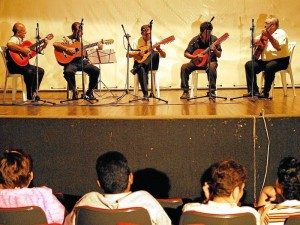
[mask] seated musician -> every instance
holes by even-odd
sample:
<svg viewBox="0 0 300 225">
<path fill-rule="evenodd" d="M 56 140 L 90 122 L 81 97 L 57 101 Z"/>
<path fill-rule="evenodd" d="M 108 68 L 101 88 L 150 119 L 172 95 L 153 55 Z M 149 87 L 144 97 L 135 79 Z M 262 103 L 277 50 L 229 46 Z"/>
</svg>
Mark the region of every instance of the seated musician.
<svg viewBox="0 0 300 225">
<path fill-rule="evenodd" d="M 245 69 L 247 82 L 248 93 L 244 95 L 245 97 L 255 95 L 261 98 L 269 98 L 269 92 L 275 77 L 276 72 L 287 68 L 289 63 L 288 37 L 285 31 L 279 28 L 279 20 L 275 16 L 271 15 L 266 18 L 265 22 L 265 26 L 260 35 L 254 39 L 255 48 L 253 65 L 252 64 L 252 61 L 248 61 L 245 65 Z M 263 93 L 259 94 L 259 90 L 257 84 L 257 75 L 264 70 L 265 78 L 264 88 Z M 252 66 L 254 67 L 252 72 Z"/>
<path fill-rule="evenodd" d="M 208 60 L 205 62 L 204 54 L 193 54 L 196 50 L 201 49 L 207 49 L 210 43 L 214 43 L 217 39 L 217 37 L 211 34 L 213 27 L 210 22 L 203 22 L 200 26 L 200 34 L 194 37 L 189 43 L 184 53 L 184 56 L 189 59 L 191 59 L 191 61 L 182 65 L 181 68 L 181 88 L 183 89 L 183 93 L 180 99 L 185 99 L 189 98 L 189 85 L 188 83 L 190 74 L 196 70 L 201 70 L 205 69 L 206 70 L 209 83 L 210 87 L 209 88 L 211 97 L 215 95 L 217 74 L 217 68 L 218 64 L 217 62 L 217 58 L 221 57 L 222 50 L 220 44 L 215 45 L 211 44 L 211 49 L 210 68 L 208 68 Z M 203 61 L 204 65 L 200 65 Z M 195 62 L 202 62 L 199 64 Z M 209 42 L 209 38 L 211 38 L 210 42 Z"/>
<path fill-rule="evenodd" d="M 151 57 L 150 51 L 146 54 L 150 55 L 143 61 L 139 63 L 136 59 L 134 62 L 133 68 L 131 71 L 135 76 L 136 72 L 138 74 L 138 78 L 143 94 L 144 100 L 148 100 L 148 73 L 151 68 L 150 69 L 151 63 Z M 147 46 L 149 47 L 150 45 L 150 38 L 151 34 L 150 27 L 147 25 L 143 25 L 141 28 L 141 34 L 142 36 L 133 43 L 133 49 L 140 49 Z M 157 70 L 159 66 L 159 61 L 160 57 L 164 58 L 166 57 L 166 53 L 160 48 L 160 44 L 156 48 L 157 51 L 153 51 L 152 56 L 152 70 Z M 144 51 L 136 52 L 138 51 L 130 51 L 129 53 L 129 57 L 135 57 L 137 53 L 138 55 L 139 53 L 140 57 L 144 57 Z"/>
<path fill-rule="evenodd" d="M 69 90 L 73 91 L 72 99 L 77 101 L 78 97 L 78 92 L 76 86 L 75 73 L 82 70 L 89 75 L 89 82 L 88 89 L 86 92 L 86 97 L 90 100 L 97 100 L 94 96 L 93 91 L 97 86 L 100 72 L 100 69 L 89 62 L 89 60 L 84 56 L 83 67 L 82 69 L 81 57 L 81 53 L 80 49 L 81 45 L 80 40 L 83 34 L 81 27 L 81 23 L 77 22 L 74 22 L 71 27 L 72 31 L 72 34 L 68 36 L 64 36 L 62 40 L 53 44 L 54 48 L 63 52 L 66 57 L 71 55 L 72 60 L 67 63 L 60 63 L 64 65 L 64 77 L 68 84 Z M 98 48 L 101 49 L 104 47 L 100 41 L 98 44 Z M 61 59 L 56 59 L 59 61 Z M 84 53 L 85 55 L 85 50 Z"/>
<path fill-rule="evenodd" d="M 44 69 L 30 64 L 29 61 L 22 66 L 18 64 L 23 64 L 23 61 L 29 60 L 34 53 L 30 46 L 24 45 L 24 40 L 26 33 L 26 27 L 21 23 L 15 23 L 12 29 L 14 35 L 8 40 L 7 45 L 7 52 L 6 57 L 8 62 L 7 63 L 8 69 L 11 74 L 21 74 L 24 76 L 24 80 L 26 85 L 27 93 L 27 100 L 33 100 L 34 96 L 33 94 L 40 85 L 44 75 Z M 48 42 L 47 38 L 45 38 L 43 44 L 39 46 L 38 52 L 42 51 L 46 47 Z M 35 99 L 39 100 L 39 96 L 35 96 Z M 37 76 L 38 73 L 38 78 Z"/>
</svg>

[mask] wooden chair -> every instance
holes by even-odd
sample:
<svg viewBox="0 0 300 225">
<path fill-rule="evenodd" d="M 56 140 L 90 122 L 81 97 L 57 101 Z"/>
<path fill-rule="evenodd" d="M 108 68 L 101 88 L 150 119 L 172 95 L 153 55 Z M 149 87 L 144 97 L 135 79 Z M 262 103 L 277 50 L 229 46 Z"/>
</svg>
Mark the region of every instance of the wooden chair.
<svg viewBox="0 0 300 225">
<path fill-rule="evenodd" d="M 152 225 L 150 217 L 148 212 L 145 208 L 138 207 L 119 209 L 102 209 L 93 207 L 85 206 L 77 207 L 76 225 L 115 225 L 119 224 L 144 225 Z"/>
<path fill-rule="evenodd" d="M 279 71 L 275 74 L 279 73 L 281 76 L 282 85 L 283 89 L 284 96 L 287 96 L 287 89 L 286 74 L 290 75 L 291 84 L 293 89 L 293 93 L 295 97 L 296 95 L 294 80 L 291 64 L 292 62 L 293 53 L 296 45 L 296 42 L 289 42 L 288 45 L 290 57 L 289 62 L 287 69 Z M 265 74 L 263 73 L 262 72 L 261 80 L 261 84 L 260 88 L 262 91 L 262 86 L 264 82 L 264 78 Z M 274 96 L 273 95 L 273 90 L 275 85 L 273 81 L 270 93 L 270 97 Z"/>
<path fill-rule="evenodd" d="M 0 224 L 9 225 L 33 225 L 48 224 L 47 221 L 46 216 L 44 212 L 40 207 L 34 206 L 30 206 L 26 207 L 8 208 L 0 208 Z"/>
<path fill-rule="evenodd" d="M 5 54 L 6 48 L 5 46 L 1 46 L 0 49 L 0 54 L 6 71 L 5 75 L 5 79 L 3 91 L 3 100 L 5 100 L 5 96 L 7 91 L 8 82 L 8 78 L 12 78 L 12 102 L 14 102 L 16 101 L 17 83 L 18 78 L 20 78 L 22 83 L 22 91 L 23 101 L 27 101 L 27 95 L 26 86 L 24 80 L 24 76 L 20 74 L 11 74 L 8 69 L 7 66 L 7 62 Z"/>
<path fill-rule="evenodd" d="M 180 225 L 204 224 L 207 225 L 256 225 L 256 220 L 255 216 L 251 213 L 226 214 L 222 215 L 223 214 L 209 214 L 200 212 L 192 211 L 185 211 L 181 216 L 180 221 Z"/>
<path fill-rule="evenodd" d="M 159 78 L 156 73 L 158 72 L 155 70 L 153 70 L 152 73 L 152 78 L 153 90 L 157 92 L 155 93 L 154 93 L 156 97 L 160 98 L 160 93 L 159 82 Z M 139 85 L 138 74 L 134 75 L 134 95 L 138 96 Z M 150 78 L 151 74 L 151 71 L 149 71 L 148 75 Z M 152 83 L 148 84 L 151 85 L 151 84 Z"/>
<path fill-rule="evenodd" d="M 284 225 L 299 225 L 300 223 L 300 215 L 294 215 L 289 217 L 288 217 L 285 222 Z"/>
</svg>

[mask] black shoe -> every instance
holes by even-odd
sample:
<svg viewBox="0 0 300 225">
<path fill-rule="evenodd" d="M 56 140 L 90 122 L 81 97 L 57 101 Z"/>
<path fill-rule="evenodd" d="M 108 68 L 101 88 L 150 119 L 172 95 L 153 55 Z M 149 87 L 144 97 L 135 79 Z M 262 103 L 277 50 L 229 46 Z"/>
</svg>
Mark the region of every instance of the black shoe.
<svg viewBox="0 0 300 225">
<path fill-rule="evenodd" d="M 73 90 L 72 100 L 78 100 L 78 92 L 76 89 L 74 92 Z"/>
<path fill-rule="evenodd" d="M 86 92 L 86 96 L 87 96 L 89 100 L 96 100 L 95 96 L 93 95 L 93 91 L 89 90 Z"/>
<path fill-rule="evenodd" d="M 190 96 L 188 92 L 184 92 L 181 96 L 180 99 L 188 99 Z"/>
<path fill-rule="evenodd" d="M 143 96 L 142 100 L 147 101 L 149 101 L 148 93 L 145 93 Z"/>
<path fill-rule="evenodd" d="M 269 97 L 269 93 L 262 93 L 258 95 L 258 98 L 267 99 L 271 99 Z"/>
<path fill-rule="evenodd" d="M 252 97 L 252 93 L 250 92 L 246 93 L 248 94 L 243 94 L 243 97 Z M 258 97 L 260 95 L 258 91 L 257 93 L 256 90 L 253 94 L 253 96 L 257 96 Z"/>
</svg>

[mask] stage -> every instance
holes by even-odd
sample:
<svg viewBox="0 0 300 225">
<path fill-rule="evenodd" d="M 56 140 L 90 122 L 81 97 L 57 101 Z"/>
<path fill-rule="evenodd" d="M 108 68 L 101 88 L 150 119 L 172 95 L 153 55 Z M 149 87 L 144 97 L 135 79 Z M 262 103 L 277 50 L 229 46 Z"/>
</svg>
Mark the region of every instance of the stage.
<svg viewBox="0 0 300 225">
<path fill-rule="evenodd" d="M 90 191 L 98 190 L 96 183 L 95 162 L 99 154 L 111 150 L 122 151 L 127 157 L 135 175 L 135 189 L 142 188 L 148 190 L 157 197 L 179 197 L 193 199 L 198 198 L 201 194 L 201 186 L 202 178 L 209 166 L 220 160 L 231 158 L 235 159 L 247 167 L 249 177 L 247 181 L 245 201 L 249 203 L 255 201 L 259 193 L 265 175 L 266 163 L 269 163 L 266 179 L 266 184 L 271 184 L 275 182 L 276 168 L 281 158 L 291 154 L 299 158 L 300 112 L 300 90 L 296 89 L 297 97 L 293 96 L 292 89 L 288 88 L 288 96 L 283 96 L 282 88 L 275 88 L 272 100 L 251 98 L 229 99 L 246 93 L 246 89 L 219 89 L 217 95 L 227 97 L 227 100 L 218 99 L 214 102 L 205 97 L 200 99 L 188 101 L 179 99 L 182 92 L 178 90 L 161 90 L 161 98 L 168 101 L 168 103 L 151 98 L 147 101 L 128 102 L 134 98 L 130 89 L 129 93 L 121 91 L 108 91 L 96 92 L 99 102 L 90 103 L 84 100 L 73 101 L 65 103 L 60 103 L 66 96 L 66 92 L 60 91 L 40 91 L 40 98 L 57 104 L 21 103 L 21 92 L 17 96 L 18 103 L 12 105 L 10 92 L 0 106 L 0 146 L 1 150 L 9 148 L 20 148 L 28 151 L 34 159 L 35 185 L 46 185 L 52 187 L 55 192 L 63 192 L 68 194 L 81 195 Z M 206 90 L 197 90 L 200 96 L 206 94 Z"/>
</svg>

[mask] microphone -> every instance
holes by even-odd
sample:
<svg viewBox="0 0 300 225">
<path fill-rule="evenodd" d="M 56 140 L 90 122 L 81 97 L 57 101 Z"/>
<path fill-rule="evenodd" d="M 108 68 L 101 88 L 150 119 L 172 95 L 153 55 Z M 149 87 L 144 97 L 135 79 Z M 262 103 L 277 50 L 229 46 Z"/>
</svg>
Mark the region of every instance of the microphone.
<svg viewBox="0 0 300 225">
<path fill-rule="evenodd" d="M 39 23 L 37 23 L 36 34 L 36 39 L 39 40 L 40 39 L 39 32 Z"/>
<path fill-rule="evenodd" d="M 125 34 L 125 36 L 128 40 L 129 37 L 132 37 L 127 33 L 126 33 L 125 29 L 122 23 L 121 26 Z"/>
<path fill-rule="evenodd" d="M 150 27 L 151 27 L 153 23 L 153 18 L 148 25 Z"/>
<path fill-rule="evenodd" d="M 215 17 L 213 16 L 210 21 L 210 24 L 214 19 Z"/>
<path fill-rule="evenodd" d="M 83 17 L 80 24 L 82 27 L 83 24 L 83 19 L 84 21 Z"/>
</svg>

